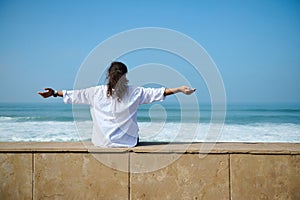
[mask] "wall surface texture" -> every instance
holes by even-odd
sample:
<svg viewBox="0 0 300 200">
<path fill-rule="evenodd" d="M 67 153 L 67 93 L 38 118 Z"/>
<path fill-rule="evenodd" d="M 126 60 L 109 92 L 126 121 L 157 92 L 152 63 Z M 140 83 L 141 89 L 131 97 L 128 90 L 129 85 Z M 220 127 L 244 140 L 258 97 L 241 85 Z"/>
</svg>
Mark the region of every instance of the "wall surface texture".
<svg viewBox="0 0 300 200">
<path fill-rule="evenodd" d="M 0 199 L 107 199 L 212 199 L 281 199 L 300 200 L 300 144 L 263 143 L 259 144 L 227 143 L 217 143 L 205 149 L 206 144 L 195 143 L 182 150 L 182 144 L 171 144 L 145 143 L 138 147 L 127 149 L 101 149 L 94 147 L 89 143 L 0 143 Z"/>
</svg>

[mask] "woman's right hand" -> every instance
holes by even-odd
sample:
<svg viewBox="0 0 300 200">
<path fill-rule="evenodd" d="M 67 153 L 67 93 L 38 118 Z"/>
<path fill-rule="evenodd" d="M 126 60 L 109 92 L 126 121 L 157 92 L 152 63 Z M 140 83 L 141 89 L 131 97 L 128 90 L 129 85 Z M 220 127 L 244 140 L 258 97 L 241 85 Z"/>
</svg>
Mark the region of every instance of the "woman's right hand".
<svg viewBox="0 0 300 200">
<path fill-rule="evenodd" d="M 42 96 L 43 98 L 47 98 L 53 96 L 54 92 L 55 91 L 51 88 L 47 88 L 43 89 L 47 91 L 42 92 L 38 92 L 38 94 Z"/>
<path fill-rule="evenodd" d="M 185 95 L 189 95 L 195 92 L 196 90 L 195 88 L 191 88 L 187 86 L 179 86 L 181 87 L 173 88 L 166 88 L 164 92 L 164 96 L 166 96 L 178 93 L 179 92 L 181 92 L 185 94 Z"/>
</svg>

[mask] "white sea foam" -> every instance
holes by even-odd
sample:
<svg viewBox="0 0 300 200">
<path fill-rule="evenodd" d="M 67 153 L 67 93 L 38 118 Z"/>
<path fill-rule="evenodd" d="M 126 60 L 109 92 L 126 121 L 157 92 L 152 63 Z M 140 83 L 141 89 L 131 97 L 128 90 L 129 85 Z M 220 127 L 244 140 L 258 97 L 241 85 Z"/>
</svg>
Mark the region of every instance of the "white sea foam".
<svg viewBox="0 0 300 200">
<path fill-rule="evenodd" d="M 228 124 L 224 125 L 223 130 L 216 137 L 212 137 L 207 133 L 211 124 L 205 123 L 198 124 L 190 123 L 161 123 L 157 122 L 153 123 L 145 122 L 139 122 L 140 132 L 140 141 L 154 141 L 177 142 L 199 142 L 208 141 L 208 138 L 212 139 L 218 142 L 285 142 L 300 143 L 300 124 L 279 123 L 256 123 L 243 125 L 241 124 Z M 90 140 L 91 136 L 92 121 L 87 121 L 79 122 L 76 127 L 75 123 L 71 121 L 63 122 L 59 121 L 23 122 L 16 122 L 8 117 L 1 117 L 0 122 L 0 141 L 35 141 L 39 142 L 52 141 L 75 141 Z"/>
<path fill-rule="evenodd" d="M 76 127 L 73 122 L 53 122 L 49 121 L 43 122 L 26 122 L 8 123 L 4 123 L 0 123 L 0 141 L 33 141 L 37 142 L 56 141 L 77 141 L 86 140 L 91 137 L 81 134 L 79 137 Z"/>
<path fill-rule="evenodd" d="M 287 123 L 283 124 L 267 123 L 257 123 L 244 125 L 236 124 L 225 124 L 221 132 L 214 135 L 214 137 L 211 136 L 211 132 L 209 132 L 210 124 L 206 123 L 197 125 L 189 123 L 182 124 L 178 123 L 167 123 L 163 125 L 159 123 L 140 123 L 140 133 L 141 141 L 165 141 L 167 142 L 171 141 L 176 142 L 201 142 L 210 141 L 214 138 L 216 142 L 290 142 L 295 143 L 300 142 L 300 125 L 296 124 L 291 124 Z"/>
</svg>

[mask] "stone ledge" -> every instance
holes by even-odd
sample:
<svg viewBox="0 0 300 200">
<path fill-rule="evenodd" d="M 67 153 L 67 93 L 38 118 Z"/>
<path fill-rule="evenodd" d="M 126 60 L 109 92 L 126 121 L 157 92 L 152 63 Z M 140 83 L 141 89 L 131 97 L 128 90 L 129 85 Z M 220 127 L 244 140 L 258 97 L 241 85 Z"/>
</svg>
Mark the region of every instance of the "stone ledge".
<svg viewBox="0 0 300 200">
<path fill-rule="evenodd" d="M 84 143 L 78 142 L 39 142 L 22 142 L 18 143 L 0 142 L 0 199 L 118 199 L 234 199 L 300 199 L 300 144 L 284 143 L 195 143 L 191 144 L 183 143 L 143 143 L 139 146 L 134 148 L 97 148 L 89 142 Z M 204 156 L 198 154 L 199 150 Z"/>
<path fill-rule="evenodd" d="M 102 153 L 122 153 L 130 152 L 139 153 L 187 153 L 220 154 L 284 154 L 300 155 L 300 143 L 215 143 L 176 143 L 142 142 L 139 146 L 132 148 L 99 148 L 94 146 L 89 142 L 0 142 L 0 152 L 7 152 L 22 153 L 29 152 L 27 153 L 42 152 L 51 152 L 62 153 L 66 152 L 79 153 Z"/>
</svg>

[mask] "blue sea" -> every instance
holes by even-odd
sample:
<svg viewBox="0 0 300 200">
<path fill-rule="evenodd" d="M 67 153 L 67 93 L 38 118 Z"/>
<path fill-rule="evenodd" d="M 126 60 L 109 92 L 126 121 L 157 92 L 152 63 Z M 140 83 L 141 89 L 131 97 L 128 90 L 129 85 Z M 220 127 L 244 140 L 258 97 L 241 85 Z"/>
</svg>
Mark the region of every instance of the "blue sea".
<svg viewBox="0 0 300 200">
<path fill-rule="evenodd" d="M 88 106 L 78 106 L 74 107 L 61 103 L 0 103 L 0 141 L 7 141 L 11 142 L 28 141 L 44 142 L 49 141 L 88 141 L 91 137 L 92 123 Z M 218 126 L 221 130 L 214 136 L 215 142 L 281 142 L 300 143 L 300 104 L 236 104 L 234 105 L 227 105 L 226 116 L 224 126 Z M 199 114 L 195 114 L 195 107 L 188 107 L 183 109 L 180 105 L 169 103 L 160 104 L 156 103 L 155 104 L 143 105 L 139 108 L 138 115 L 138 121 L 140 129 L 140 141 L 186 142 L 202 142 L 207 140 L 212 123 L 210 123 L 211 117 L 211 105 L 202 105 L 198 106 Z"/>
</svg>

